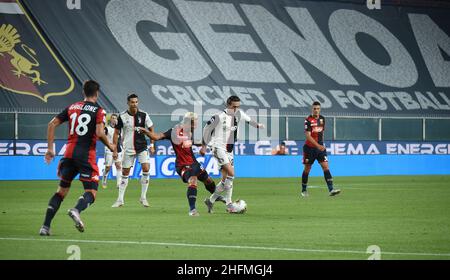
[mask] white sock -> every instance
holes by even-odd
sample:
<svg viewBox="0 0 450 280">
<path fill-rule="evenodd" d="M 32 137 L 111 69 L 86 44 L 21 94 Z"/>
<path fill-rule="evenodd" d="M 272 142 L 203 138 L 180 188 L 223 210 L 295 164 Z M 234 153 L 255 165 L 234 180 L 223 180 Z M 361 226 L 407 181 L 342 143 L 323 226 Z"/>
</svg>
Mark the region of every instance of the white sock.
<svg viewBox="0 0 450 280">
<path fill-rule="evenodd" d="M 231 203 L 232 203 L 232 197 L 233 183 L 234 177 L 228 175 L 224 183 L 225 196 L 226 204 L 227 205 Z"/>
<path fill-rule="evenodd" d="M 209 197 L 210 202 L 214 203 L 220 195 L 219 193 L 214 192 L 210 197 L 210 199 Z"/>
<path fill-rule="evenodd" d="M 127 187 L 128 183 L 128 176 L 122 176 L 122 179 L 119 186 L 119 195 L 118 200 L 123 202 L 124 201 L 124 197 L 125 191 Z"/>
<path fill-rule="evenodd" d="M 226 205 L 228 205 L 232 203 L 232 198 L 233 186 L 229 187 L 231 188 L 225 190 L 225 197 Z"/>
<path fill-rule="evenodd" d="M 142 185 L 141 192 L 141 199 L 146 199 L 148 187 L 149 185 L 149 173 L 143 173 L 141 177 L 141 187 Z"/>
<path fill-rule="evenodd" d="M 220 182 L 216 185 L 216 189 L 215 192 L 220 193 L 224 191 L 224 181 L 220 180 Z"/>
<path fill-rule="evenodd" d="M 122 170 L 117 170 L 116 179 L 117 185 L 119 188 L 122 180 Z"/>
<path fill-rule="evenodd" d="M 105 169 L 103 170 L 103 174 L 102 181 L 103 185 L 106 185 L 109 172 L 108 170 L 108 173 L 105 173 Z"/>
<path fill-rule="evenodd" d="M 210 199 L 209 197 L 210 202 L 214 203 L 220 195 L 224 190 L 224 187 L 222 179 L 216 186 L 215 192 L 210 196 Z"/>
</svg>

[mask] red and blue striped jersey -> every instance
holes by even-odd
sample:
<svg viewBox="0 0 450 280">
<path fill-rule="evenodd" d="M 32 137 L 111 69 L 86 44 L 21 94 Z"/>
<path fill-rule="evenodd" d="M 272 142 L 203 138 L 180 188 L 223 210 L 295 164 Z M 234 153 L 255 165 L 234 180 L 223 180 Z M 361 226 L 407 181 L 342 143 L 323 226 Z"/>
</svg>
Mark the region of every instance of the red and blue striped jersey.
<svg viewBox="0 0 450 280">
<path fill-rule="evenodd" d="M 81 101 L 73 104 L 64 109 L 61 113 L 56 116 L 62 123 L 68 121 L 69 134 L 64 157 L 84 161 L 96 163 L 96 143 L 98 138 L 96 134 L 96 126 L 97 124 L 106 122 L 106 112 L 96 103 Z"/>
</svg>

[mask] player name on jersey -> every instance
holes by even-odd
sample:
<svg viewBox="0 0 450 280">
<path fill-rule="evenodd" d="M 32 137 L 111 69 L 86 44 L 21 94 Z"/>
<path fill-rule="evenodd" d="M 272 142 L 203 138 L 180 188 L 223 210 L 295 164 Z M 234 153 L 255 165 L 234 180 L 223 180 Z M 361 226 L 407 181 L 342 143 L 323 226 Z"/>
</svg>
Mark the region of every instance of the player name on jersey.
<svg viewBox="0 0 450 280">
<path fill-rule="evenodd" d="M 69 108 L 69 110 L 74 110 L 89 111 L 95 113 L 100 108 L 98 107 L 87 104 L 74 103 L 76 104 L 72 104 Z"/>
</svg>

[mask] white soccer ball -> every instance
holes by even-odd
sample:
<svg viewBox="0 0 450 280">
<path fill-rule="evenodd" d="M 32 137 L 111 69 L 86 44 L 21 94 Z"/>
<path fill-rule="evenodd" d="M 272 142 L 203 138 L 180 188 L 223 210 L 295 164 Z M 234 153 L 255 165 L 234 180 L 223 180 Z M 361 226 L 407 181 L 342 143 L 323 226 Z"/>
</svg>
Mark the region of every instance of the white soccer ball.
<svg viewBox="0 0 450 280">
<path fill-rule="evenodd" d="M 242 214 L 246 212 L 247 210 L 247 203 L 243 200 L 238 200 L 234 202 L 234 209 L 235 209 L 234 213 Z"/>
</svg>

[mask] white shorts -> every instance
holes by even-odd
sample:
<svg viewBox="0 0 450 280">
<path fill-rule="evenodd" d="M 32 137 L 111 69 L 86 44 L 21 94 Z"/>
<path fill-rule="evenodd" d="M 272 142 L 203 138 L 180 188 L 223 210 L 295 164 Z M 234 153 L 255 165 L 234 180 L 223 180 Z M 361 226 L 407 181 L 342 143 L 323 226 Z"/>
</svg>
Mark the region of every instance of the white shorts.
<svg viewBox="0 0 450 280">
<path fill-rule="evenodd" d="M 115 163 L 120 162 L 122 161 L 123 153 L 124 152 L 118 153 L 118 157 L 115 161 L 113 158 L 113 153 L 109 151 L 107 153 L 105 150 L 105 156 L 104 154 L 105 162 L 105 166 L 112 166 L 113 162 Z"/>
<path fill-rule="evenodd" d="M 221 167 L 227 164 L 232 164 L 230 165 L 234 166 L 234 156 L 232 152 L 231 153 L 222 148 L 219 148 L 213 147 L 212 150 L 213 155 L 217 160 L 220 167 Z"/>
<path fill-rule="evenodd" d="M 132 167 L 134 164 L 136 158 L 137 158 L 139 163 L 142 164 L 146 163 L 150 163 L 149 153 L 146 149 L 145 151 L 143 151 L 138 154 L 131 155 L 125 154 L 123 155 L 122 166 L 122 167 L 127 169 Z"/>
</svg>

